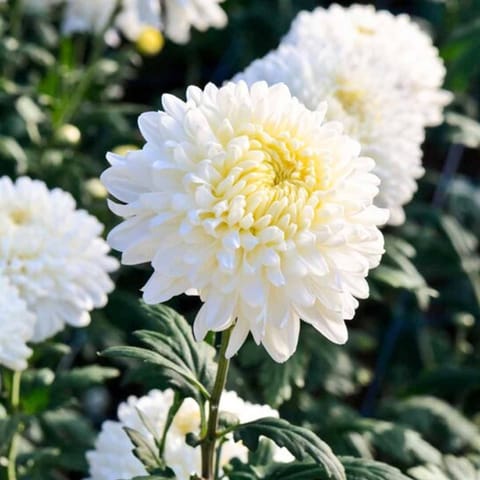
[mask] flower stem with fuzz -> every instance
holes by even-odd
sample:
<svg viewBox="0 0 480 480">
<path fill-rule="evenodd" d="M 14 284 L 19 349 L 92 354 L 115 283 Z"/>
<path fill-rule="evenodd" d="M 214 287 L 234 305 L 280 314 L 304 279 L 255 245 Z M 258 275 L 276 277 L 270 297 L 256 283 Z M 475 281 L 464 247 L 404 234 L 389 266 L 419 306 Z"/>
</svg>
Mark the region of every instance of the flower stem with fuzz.
<svg viewBox="0 0 480 480">
<path fill-rule="evenodd" d="M 215 382 L 209 404 L 209 411 L 207 429 L 205 436 L 202 441 L 201 449 L 202 453 L 202 480 L 214 480 L 215 470 L 215 450 L 217 439 L 217 432 L 219 412 L 219 407 L 221 396 L 225 387 L 229 365 L 229 360 L 225 356 L 233 326 L 223 332 L 218 362 L 218 367 Z"/>
<path fill-rule="evenodd" d="M 14 371 L 11 378 L 9 401 L 9 411 L 10 415 L 15 415 L 18 411 L 20 400 L 21 371 Z M 8 456 L 7 458 L 8 462 L 6 468 L 7 472 L 7 480 L 17 480 L 16 471 L 16 461 L 18 441 L 18 431 L 20 427 L 20 424 L 12 437 L 8 449 Z"/>
</svg>

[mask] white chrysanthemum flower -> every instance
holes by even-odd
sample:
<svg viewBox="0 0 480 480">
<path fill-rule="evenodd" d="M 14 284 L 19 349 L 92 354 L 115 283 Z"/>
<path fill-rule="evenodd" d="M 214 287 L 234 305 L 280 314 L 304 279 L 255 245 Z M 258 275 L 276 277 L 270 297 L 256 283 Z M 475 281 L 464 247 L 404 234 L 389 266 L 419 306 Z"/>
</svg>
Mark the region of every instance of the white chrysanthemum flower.
<svg viewBox="0 0 480 480">
<path fill-rule="evenodd" d="M 227 16 L 223 10 L 219 5 L 224 0 L 165 0 L 163 16 L 165 25 L 165 34 L 168 38 L 177 43 L 183 44 L 188 42 L 190 38 L 190 29 L 193 27 L 200 31 L 206 31 L 209 27 L 222 28 L 226 26 L 228 20 Z"/>
<path fill-rule="evenodd" d="M 122 427 L 128 427 L 138 431 L 156 452 L 154 434 L 157 439 L 162 438 L 169 409 L 173 405 L 174 394 L 172 390 L 160 391 L 154 390 L 142 398 L 131 397 L 119 406 L 118 413 L 119 421 L 108 421 L 104 423 L 95 445 L 95 450 L 86 453 L 90 471 L 90 480 L 111 480 L 128 479 L 138 476 L 148 475 L 145 468 L 132 452 L 133 446 Z M 201 472 L 201 449 L 192 447 L 186 444 L 185 438 L 187 434 L 192 432 L 198 434 L 200 430 L 200 408 L 193 399 L 187 398 L 183 403 L 175 416 L 166 438 L 163 458 L 168 466 L 174 471 L 178 480 L 189 480 L 192 474 Z M 268 406 L 255 405 L 240 399 L 235 392 L 224 392 L 221 399 L 220 411 L 235 415 L 243 423 L 267 416 L 278 417 L 278 412 Z M 220 462 L 221 468 L 235 457 L 244 461 L 248 460 L 248 449 L 240 442 L 235 442 L 231 433 L 223 444 Z M 285 449 L 275 448 L 275 457 L 277 461 L 290 461 L 294 458 Z"/>
<path fill-rule="evenodd" d="M 293 95 L 312 110 L 323 107 L 323 101 L 328 101 L 327 119 L 341 121 L 347 133 L 361 143 L 363 155 L 373 158 L 377 164 L 374 170 L 381 180 L 380 191 L 374 203 L 390 210 L 389 224 L 402 224 L 405 218 L 403 207 L 412 197 L 417 188 L 416 180 L 424 173 L 421 163 L 422 152 L 420 146 L 424 138 L 424 133 L 422 116 L 412 108 L 405 95 L 395 87 L 395 74 L 388 70 L 380 71 L 369 60 L 369 56 L 363 55 L 354 48 L 328 47 L 319 47 L 316 42 L 309 42 L 305 40 L 301 46 L 285 44 L 261 59 L 255 61 L 243 72 L 234 77 L 234 81 L 244 80 L 249 84 L 265 79 L 269 84 L 285 83 Z"/>
<path fill-rule="evenodd" d="M 79 32 L 90 32 L 101 33 L 106 29 L 117 5 L 117 0 L 67 0 L 67 3 L 62 23 L 62 33 L 69 34 Z"/>
<path fill-rule="evenodd" d="M 128 40 L 133 41 L 137 41 L 143 32 L 151 28 L 160 31 L 162 26 L 161 17 L 161 8 L 159 0 L 122 0 L 121 9 L 115 20 L 115 24 Z"/>
<path fill-rule="evenodd" d="M 19 371 L 27 368 L 27 360 L 32 352 L 27 345 L 33 334 L 35 317 L 27 310 L 25 302 L 20 298 L 16 289 L 11 285 L 5 277 L 0 276 L 0 365 L 4 365 L 10 369 Z"/>
<path fill-rule="evenodd" d="M 299 13 L 284 41 L 301 45 L 306 41 L 316 40 L 317 46 L 326 44 L 336 48 L 351 48 L 355 51 L 361 51 L 370 55 L 370 60 L 378 70 L 380 76 L 386 71 L 395 72 L 397 86 L 411 97 L 412 107 L 422 113 L 425 125 L 432 126 L 441 123 L 443 118 L 442 109 L 453 99 L 450 93 L 441 89 L 445 76 L 445 67 L 437 49 L 433 44 L 430 36 L 406 14 L 394 15 L 387 11 L 378 11 L 371 5 L 353 5 L 347 8 L 335 4 L 326 9 L 319 7 L 312 12 L 303 11 Z"/>
<path fill-rule="evenodd" d="M 32 341 L 40 341 L 54 335 L 67 324 L 78 327 L 87 325 L 90 321 L 89 310 L 106 305 L 107 295 L 113 288 L 113 284 L 108 274 L 117 268 L 118 262 L 112 257 L 108 256 L 109 248 L 106 242 L 100 237 L 103 227 L 96 218 L 81 210 L 75 210 L 75 202 L 71 195 L 59 189 L 49 191 L 44 183 L 24 177 L 14 183 L 6 176 L 0 179 L 0 272 L 18 291 L 20 297 L 26 302 L 28 309 L 35 317 L 35 329 Z"/>
<path fill-rule="evenodd" d="M 107 188 L 121 203 L 110 202 L 111 210 L 127 219 L 109 234 L 110 245 L 123 252 L 124 264 L 152 262 L 154 273 L 144 288 L 144 298 L 147 303 L 159 303 L 183 292 L 198 294 L 205 303 L 193 323 L 197 340 L 203 338 L 208 331 L 222 331 L 235 323 L 226 356 L 235 354 L 251 330 L 256 343 L 262 343 L 275 360 L 284 361 L 296 350 L 301 317 L 334 342 L 343 343 L 348 338 L 344 319 L 352 319 L 358 303 L 355 297 L 368 297 L 367 272 L 378 264 L 383 251 L 383 236 L 376 226 L 386 221 L 388 213 L 371 205 L 380 180 L 370 173 L 375 164 L 371 159 L 359 156 L 360 144 L 343 134 L 340 123 L 323 123 L 324 109 L 312 112 L 292 96 L 285 85 L 270 87 L 260 81 L 250 88 L 241 82 L 229 84 L 219 89 L 211 84 L 203 90 L 192 86 L 188 89 L 186 103 L 170 95 L 163 96 L 164 112 L 149 112 L 140 117 L 139 126 L 147 142 L 143 149 L 123 156 L 112 154 L 107 156 L 112 166 L 101 177 Z"/>
</svg>

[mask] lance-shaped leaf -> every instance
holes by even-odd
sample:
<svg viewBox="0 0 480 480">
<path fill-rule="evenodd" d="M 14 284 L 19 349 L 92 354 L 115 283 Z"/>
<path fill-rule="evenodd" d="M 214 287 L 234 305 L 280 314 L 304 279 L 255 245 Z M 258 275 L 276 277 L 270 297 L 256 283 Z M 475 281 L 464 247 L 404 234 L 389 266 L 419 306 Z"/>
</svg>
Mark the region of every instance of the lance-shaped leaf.
<svg viewBox="0 0 480 480">
<path fill-rule="evenodd" d="M 208 399 L 213 384 L 216 367 L 214 359 L 215 349 L 206 343 L 198 343 L 194 340 L 190 326 L 184 317 L 164 305 L 144 306 L 143 311 L 149 318 L 151 324 L 155 325 L 155 331 L 146 330 L 136 331 L 135 336 L 148 348 L 123 346 L 110 348 L 105 351 L 104 355 L 116 357 L 126 357 L 138 359 L 150 366 L 155 366 L 155 375 L 159 375 L 164 380 L 166 385 L 180 391 L 185 396 L 194 397 L 198 399 Z M 140 370 L 139 375 L 143 375 Z"/>
<path fill-rule="evenodd" d="M 312 460 L 324 468 L 329 479 L 342 480 L 346 480 L 344 468 L 329 446 L 311 431 L 305 428 L 293 425 L 283 419 L 269 417 L 247 423 L 237 426 L 234 434 L 237 441 L 241 439 L 250 450 L 256 450 L 258 446 L 260 437 L 264 436 L 274 441 L 278 446 L 287 448 L 290 452 L 297 460 L 304 461 Z"/>
<path fill-rule="evenodd" d="M 345 469 L 346 478 L 350 480 L 411 480 L 410 477 L 405 476 L 400 470 L 384 463 L 368 459 L 349 457 L 339 457 Z M 274 467 L 264 480 L 327 480 L 330 478 L 323 466 L 312 463 L 306 463 L 292 462 L 292 463 Z"/>
<path fill-rule="evenodd" d="M 134 447 L 132 450 L 133 454 L 138 458 L 145 467 L 148 472 L 151 472 L 158 468 L 161 468 L 163 463 L 160 459 L 157 448 L 153 446 L 137 431 L 128 427 L 124 427 L 124 430 L 128 436 Z"/>
</svg>

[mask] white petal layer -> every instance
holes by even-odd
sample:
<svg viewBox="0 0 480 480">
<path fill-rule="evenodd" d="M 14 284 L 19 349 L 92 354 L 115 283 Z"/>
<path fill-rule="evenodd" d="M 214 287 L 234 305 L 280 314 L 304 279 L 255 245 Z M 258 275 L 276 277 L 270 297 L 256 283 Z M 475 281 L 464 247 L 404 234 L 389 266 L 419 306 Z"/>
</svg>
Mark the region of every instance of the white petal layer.
<svg viewBox="0 0 480 480">
<path fill-rule="evenodd" d="M 35 318 L 27 309 L 25 302 L 19 297 L 17 289 L 10 284 L 6 278 L 0 275 L 0 364 L 7 367 L 12 370 L 21 371 L 27 367 L 27 360 L 32 352 L 26 344 L 31 340 L 33 334 Z"/>
<path fill-rule="evenodd" d="M 114 287 L 108 274 L 118 268 L 118 262 L 112 257 L 108 256 L 109 248 L 106 242 L 100 237 L 103 227 L 96 218 L 81 210 L 75 210 L 75 201 L 69 194 L 58 189 L 49 191 L 44 183 L 24 177 L 20 178 L 14 183 L 7 177 L 1 177 L 0 183 L 0 276 L 6 277 L 35 318 L 35 326 L 32 341 L 37 342 L 52 336 L 67 324 L 78 327 L 86 326 L 90 321 L 89 313 L 92 309 L 105 306 L 108 294 Z"/>
<path fill-rule="evenodd" d="M 147 142 L 143 149 L 123 156 L 108 155 L 111 166 L 101 177 L 107 188 L 121 203 L 111 205 L 112 210 L 126 219 L 109 234 L 109 244 L 123 252 L 123 263 L 151 262 L 155 272 L 143 289 L 145 300 L 150 303 L 162 302 L 180 293 L 196 291 L 205 303 L 195 320 L 194 331 L 199 340 L 209 331 L 222 331 L 237 321 L 227 354 L 234 355 L 250 330 L 257 343 L 262 343 L 275 360 L 284 361 L 295 351 L 300 327 L 300 311 L 317 311 L 316 328 L 322 332 L 343 332 L 343 320 L 352 318 L 357 304 L 354 298 L 369 295 L 365 280 L 369 269 L 377 265 L 383 252 L 383 237 L 377 226 L 387 221 L 388 213 L 372 205 L 380 181 L 371 171 L 375 165 L 371 159 L 359 156 L 360 145 L 343 133 L 340 123 L 324 122 L 325 110 L 311 111 L 294 98 L 283 84 L 269 87 L 263 81 L 249 86 L 241 82 L 219 88 L 209 84 L 203 91 L 195 87 L 188 88 L 186 103 L 167 95 L 163 100 L 165 111 L 143 114 L 138 123 Z M 325 328 L 317 327 L 323 320 Z"/>
<path fill-rule="evenodd" d="M 122 427 L 129 427 L 139 432 L 152 448 L 156 450 L 153 432 L 158 439 L 162 436 L 168 412 L 173 402 L 174 394 L 172 390 L 160 391 L 154 390 L 142 398 L 131 397 L 119 406 L 118 413 L 119 421 L 108 421 L 103 424 L 101 432 L 95 444 L 95 449 L 87 453 L 91 480 L 110 480 L 129 479 L 134 477 L 147 475 L 145 468 L 132 453 L 133 446 Z M 174 472 L 178 480 L 189 480 L 192 474 L 201 472 L 201 452 L 199 447 L 193 448 L 186 444 L 185 435 L 191 432 L 198 434 L 200 427 L 200 411 L 197 403 L 193 399 L 189 398 L 184 401 L 176 415 L 166 438 L 164 458 L 165 462 Z M 268 406 L 252 404 L 243 400 L 234 392 L 224 392 L 220 404 L 220 411 L 237 416 L 242 423 L 268 416 L 278 417 L 278 412 Z M 222 447 L 220 466 L 224 466 L 235 457 L 247 462 L 248 450 L 241 442 L 235 442 L 231 434 Z M 278 462 L 290 462 L 293 458 L 286 449 L 275 448 L 275 457 Z"/>
</svg>

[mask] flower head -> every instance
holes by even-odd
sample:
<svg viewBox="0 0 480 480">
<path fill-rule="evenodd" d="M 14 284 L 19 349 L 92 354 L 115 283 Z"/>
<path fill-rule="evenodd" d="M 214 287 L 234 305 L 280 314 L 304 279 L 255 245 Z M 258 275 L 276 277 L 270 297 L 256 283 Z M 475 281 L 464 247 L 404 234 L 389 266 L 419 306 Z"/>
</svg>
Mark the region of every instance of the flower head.
<svg viewBox="0 0 480 480">
<path fill-rule="evenodd" d="M 183 292 L 199 294 L 204 303 L 194 322 L 194 333 L 199 340 L 209 331 L 220 331 L 235 324 L 226 355 L 233 356 L 251 330 L 256 343 L 262 343 L 275 360 L 284 361 L 296 350 L 301 318 L 332 340 L 341 344 L 348 338 L 344 320 L 352 318 L 358 303 L 354 297 L 367 297 L 368 288 L 365 278 L 369 269 L 377 265 L 383 252 L 383 237 L 376 226 L 386 221 L 388 213 L 371 205 L 378 190 L 378 178 L 370 172 L 375 164 L 370 158 L 359 157 L 360 144 L 343 134 L 340 123 L 323 123 L 324 109 L 313 112 L 294 99 L 285 85 L 269 87 L 262 81 L 250 87 L 242 82 L 218 88 L 210 84 L 203 91 L 195 87 L 188 88 L 186 103 L 168 94 L 163 97 L 164 112 L 149 112 L 140 117 L 139 126 L 147 142 L 143 149 L 123 156 L 112 154 L 107 156 L 112 166 L 101 177 L 107 188 L 121 203 L 110 202 L 110 209 L 127 219 L 109 234 L 109 243 L 123 253 L 122 260 L 125 264 L 151 262 L 155 271 L 143 290 L 146 303 L 159 303 Z"/>
<path fill-rule="evenodd" d="M 154 390 L 142 398 L 131 397 L 119 406 L 118 413 L 119 421 L 108 421 L 103 424 L 101 432 L 96 442 L 94 450 L 87 453 L 87 459 L 89 464 L 91 480 L 115 480 L 147 475 L 145 468 L 132 452 L 133 445 L 122 428 L 126 426 L 139 432 L 155 451 L 155 438 L 162 438 L 168 413 L 174 398 L 174 393 L 171 389 L 164 392 Z M 174 418 L 166 438 L 163 458 L 168 466 L 174 471 L 178 480 L 189 480 L 191 475 L 200 472 L 201 460 L 200 447 L 195 448 L 186 444 L 185 435 L 191 432 L 198 434 L 200 430 L 200 408 L 192 398 L 186 398 Z M 278 412 L 265 405 L 255 405 L 240 399 L 235 392 L 223 392 L 219 410 L 239 417 L 240 422 L 247 422 L 267 416 L 278 417 Z M 235 457 L 247 462 L 248 450 L 241 442 L 236 442 L 230 434 L 222 447 L 220 466 L 224 466 Z M 284 449 L 276 448 L 275 457 L 277 461 L 292 461 L 292 456 Z"/>
<path fill-rule="evenodd" d="M 226 25 L 228 20 L 226 14 L 219 5 L 223 0 L 165 0 L 165 9 L 164 13 L 165 23 L 165 35 L 173 41 L 177 43 L 183 44 L 188 42 L 190 38 L 190 28 L 193 27 L 200 31 L 206 31 L 209 27 L 222 28 Z"/>
<path fill-rule="evenodd" d="M 301 45 L 284 44 L 263 58 L 255 61 L 243 72 L 237 75 L 233 80 L 245 80 L 249 85 L 262 79 L 271 84 L 282 82 L 286 84 L 294 96 L 312 110 L 323 108 L 323 100 L 328 104 L 326 119 L 341 121 L 347 133 L 361 143 L 363 155 L 373 158 L 376 163 L 374 171 L 381 180 L 380 191 L 374 203 L 390 210 L 390 224 L 400 224 L 405 220 L 403 205 L 410 201 L 416 189 L 416 179 L 423 174 L 420 145 L 424 138 L 424 124 L 422 115 L 414 109 L 408 96 L 396 87 L 396 72 L 380 69 L 378 65 L 370 61 L 370 55 L 348 46 L 319 46 L 317 42 L 304 40 Z"/>
<path fill-rule="evenodd" d="M 339 48 L 368 54 L 379 75 L 388 72 L 394 73 L 397 87 L 409 97 L 411 106 L 421 112 L 424 124 L 430 126 L 440 124 L 443 118 L 442 110 L 452 99 L 451 93 L 441 89 L 446 72 L 441 58 L 429 35 L 406 14 L 394 15 L 387 11 L 377 10 L 371 5 L 353 5 L 346 8 L 335 4 L 326 9 L 319 7 L 312 12 L 302 11 L 293 22 L 291 28 L 284 41 L 302 46 L 305 42 L 315 41 L 318 47 L 329 45 L 334 49 Z"/>
<path fill-rule="evenodd" d="M 114 288 L 108 274 L 117 268 L 117 261 L 108 255 L 109 247 L 100 236 L 103 227 L 95 218 L 84 211 L 75 209 L 75 201 L 69 194 L 59 189 L 49 191 L 44 183 L 23 177 L 14 183 L 6 176 L 0 179 L 0 276 L 6 277 L 35 318 L 33 341 L 41 341 L 55 334 L 67 324 L 78 327 L 87 325 L 90 320 L 89 312 L 94 308 L 104 306 L 107 300 L 106 294 Z"/>
<path fill-rule="evenodd" d="M 64 34 L 69 34 L 79 32 L 94 32 L 98 34 L 104 31 L 107 27 L 117 5 L 117 0 L 67 0 L 67 3 L 62 24 L 62 30 Z"/>
<path fill-rule="evenodd" d="M 27 343 L 31 338 L 33 333 L 35 317 L 27 310 L 25 302 L 20 298 L 16 289 L 11 285 L 5 277 L 0 276 L 0 365 L 3 365 L 13 370 L 24 370 L 27 366 L 27 359 L 32 351 L 28 348 Z"/>
</svg>

